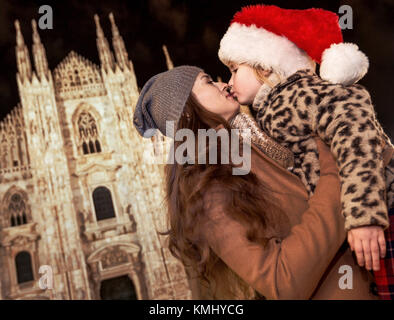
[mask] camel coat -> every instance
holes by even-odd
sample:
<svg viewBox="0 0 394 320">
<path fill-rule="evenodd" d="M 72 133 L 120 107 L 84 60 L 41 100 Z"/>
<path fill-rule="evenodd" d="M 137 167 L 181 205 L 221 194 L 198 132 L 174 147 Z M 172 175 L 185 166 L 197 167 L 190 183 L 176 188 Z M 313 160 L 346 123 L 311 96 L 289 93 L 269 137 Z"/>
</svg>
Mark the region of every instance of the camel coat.
<svg viewBox="0 0 394 320">
<path fill-rule="evenodd" d="M 341 214 L 340 201 L 340 190 L 338 172 L 335 162 L 327 147 L 323 145 L 325 151 L 322 155 L 322 175 L 314 196 L 309 199 L 307 191 L 299 178 L 285 169 L 253 145 L 251 152 L 251 170 L 270 191 L 270 195 L 286 214 L 286 218 L 281 218 L 279 224 L 268 230 L 269 240 L 265 247 L 247 240 L 244 226 L 227 215 L 222 206 L 228 200 L 225 190 L 218 184 L 213 184 L 205 193 L 204 200 L 206 216 L 201 236 L 208 240 L 210 247 L 223 262 L 245 283 L 267 299 L 379 299 L 372 292 L 373 277 L 365 268 L 359 267 L 345 240 L 344 219 Z M 340 287 L 341 278 L 347 274 L 353 283 L 346 282 L 349 288 Z M 223 295 L 223 299 L 229 299 Z"/>
</svg>

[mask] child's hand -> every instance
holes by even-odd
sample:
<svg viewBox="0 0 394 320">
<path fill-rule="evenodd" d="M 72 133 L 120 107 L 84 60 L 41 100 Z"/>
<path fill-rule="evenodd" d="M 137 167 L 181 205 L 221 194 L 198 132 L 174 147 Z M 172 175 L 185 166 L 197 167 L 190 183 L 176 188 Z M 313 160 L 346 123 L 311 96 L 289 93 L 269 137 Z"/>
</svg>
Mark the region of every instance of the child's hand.
<svg viewBox="0 0 394 320">
<path fill-rule="evenodd" d="M 352 229 L 348 232 L 348 240 L 351 250 L 355 252 L 357 258 L 358 264 L 362 267 L 365 263 L 366 270 L 371 270 L 371 265 L 374 271 L 380 270 L 379 258 L 384 258 L 386 251 L 386 244 L 384 236 L 383 228 L 379 226 L 365 226 Z"/>
</svg>

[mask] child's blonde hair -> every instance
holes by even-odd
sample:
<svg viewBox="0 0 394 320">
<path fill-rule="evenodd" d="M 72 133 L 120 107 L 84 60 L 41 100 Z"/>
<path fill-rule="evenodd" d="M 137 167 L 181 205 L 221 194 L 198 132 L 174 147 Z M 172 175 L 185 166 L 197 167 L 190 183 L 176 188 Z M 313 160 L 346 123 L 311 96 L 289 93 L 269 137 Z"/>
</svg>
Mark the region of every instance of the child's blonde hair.
<svg viewBox="0 0 394 320">
<path fill-rule="evenodd" d="M 254 65 L 250 66 L 252 67 L 256 77 L 259 82 L 268 84 L 272 89 L 275 85 L 269 78 L 272 73 L 275 73 L 271 70 L 267 70 L 263 68 L 259 65 Z M 311 67 L 311 70 L 314 71 L 316 70 L 316 62 L 309 58 Z M 283 80 L 276 72 L 275 74 L 278 80 Z"/>
<path fill-rule="evenodd" d="M 268 84 L 272 89 L 274 87 L 274 83 L 268 78 L 273 72 L 272 70 L 266 70 L 261 67 L 257 65 L 253 66 L 252 67 L 256 77 L 259 82 Z"/>
<path fill-rule="evenodd" d="M 264 83 L 265 83 L 272 88 L 276 85 L 268 78 L 270 77 L 272 73 L 275 73 L 278 80 L 284 80 L 276 73 L 272 71 L 274 70 L 267 70 L 263 68 L 259 65 L 251 65 L 247 63 L 245 63 L 246 64 L 252 68 L 255 74 L 257 80 L 263 84 Z M 316 62 L 309 58 L 311 66 L 312 71 L 315 71 L 316 67 Z M 225 61 L 225 64 L 231 69 L 232 69 L 235 63 L 230 61 Z M 238 65 L 244 64 L 243 63 L 238 63 Z"/>
<path fill-rule="evenodd" d="M 257 80 L 263 84 L 263 83 L 267 83 L 272 89 L 274 86 L 274 84 L 268 78 L 272 73 L 274 71 L 270 70 L 266 70 L 261 67 L 262 66 L 256 65 L 251 65 L 247 63 L 245 63 L 246 64 L 252 68 L 255 74 Z M 227 65 L 230 70 L 232 70 L 234 67 L 235 63 L 231 61 L 224 61 L 225 65 Z M 243 63 L 238 63 L 238 65 L 244 64 Z"/>
</svg>

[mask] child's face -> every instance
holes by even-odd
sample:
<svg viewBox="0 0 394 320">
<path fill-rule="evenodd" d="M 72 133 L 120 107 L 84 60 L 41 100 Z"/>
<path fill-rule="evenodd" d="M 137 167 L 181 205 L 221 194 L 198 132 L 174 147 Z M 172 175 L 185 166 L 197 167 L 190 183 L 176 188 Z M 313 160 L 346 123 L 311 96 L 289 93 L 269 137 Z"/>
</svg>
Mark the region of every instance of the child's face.
<svg viewBox="0 0 394 320">
<path fill-rule="evenodd" d="M 262 84 L 256 77 L 255 73 L 253 70 L 253 68 L 245 64 L 231 64 L 229 67 L 231 73 L 231 77 L 228 84 L 232 87 L 232 92 L 234 96 L 240 104 L 247 105 L 252 104 L 255 97 Z"/>
</svg>

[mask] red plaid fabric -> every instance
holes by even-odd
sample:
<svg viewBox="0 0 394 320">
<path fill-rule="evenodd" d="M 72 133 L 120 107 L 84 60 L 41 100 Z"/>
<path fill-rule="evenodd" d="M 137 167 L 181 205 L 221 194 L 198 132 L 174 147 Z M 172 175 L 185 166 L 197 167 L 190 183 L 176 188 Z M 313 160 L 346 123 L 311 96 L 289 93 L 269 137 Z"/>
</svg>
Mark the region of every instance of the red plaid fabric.
<svg viewBox="0 0 394 320">
<path fill-rule="evenodd" d="M 374 275 L 376 284 L 380 299 L 385 300 L 394 300 L 394 208 L 389 209 L 389 216 L 390 226 L 385 231 L 386 245 L 387 249 L 385 258 L 380 259 L 380 271 L 374 271 Z"/>
</svg>

